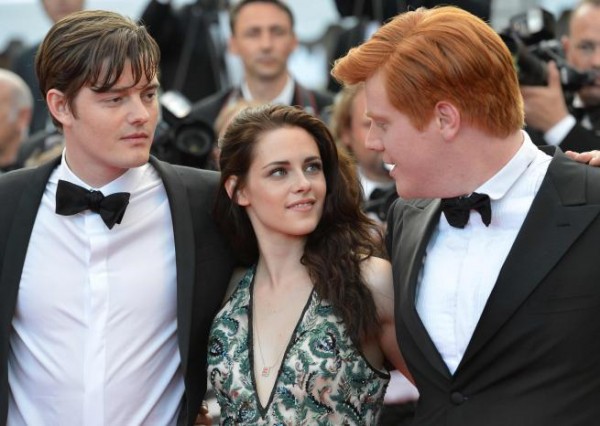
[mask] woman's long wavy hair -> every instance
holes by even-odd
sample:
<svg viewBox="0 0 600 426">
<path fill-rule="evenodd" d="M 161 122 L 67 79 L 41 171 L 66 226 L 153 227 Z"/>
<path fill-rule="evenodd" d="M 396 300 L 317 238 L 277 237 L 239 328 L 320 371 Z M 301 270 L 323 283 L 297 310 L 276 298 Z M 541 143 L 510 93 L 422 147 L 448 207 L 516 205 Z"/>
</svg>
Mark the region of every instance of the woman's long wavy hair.
<svg viewBox="0 0 600 426">
<path fill-rule="evenodd" d="M 379 327 L 376 309 L 373 298 L 361 275 L 361 262 L 372 255 L 382 255 L 381 236 L 378 228 L 361 210 L 362 192 L 353 163 L 347 155 L 337 149 L 331 134 L 324 122 L 296 107 L 267 105 L 243 110 L 233 120 L 219 142 L 221 150 L 220 162 L 221 180 L 214 211 L 216 221 L 238 252 L 241 260 L 248 264 L 257 262 L 259 253 L 257 240 L 245 209 L 235 202 L 235 193 L 246 184 L 247 175 L 255 154 L 255 147 L 261 136 L 270 131 L 284 127 L 297 127 L 306 130 L 314 139 L 320 152 L 327 188 L 322 217 L 315 230 L 308 236 L 301 262 L 306 266 L 318 295 L 329 302 L 344 322 L 351 337 L 357 341 L 377 335 Z M 230 176 L 237 176 L 237 185 L 230 199 L 224 184 Z"/>
</svg>

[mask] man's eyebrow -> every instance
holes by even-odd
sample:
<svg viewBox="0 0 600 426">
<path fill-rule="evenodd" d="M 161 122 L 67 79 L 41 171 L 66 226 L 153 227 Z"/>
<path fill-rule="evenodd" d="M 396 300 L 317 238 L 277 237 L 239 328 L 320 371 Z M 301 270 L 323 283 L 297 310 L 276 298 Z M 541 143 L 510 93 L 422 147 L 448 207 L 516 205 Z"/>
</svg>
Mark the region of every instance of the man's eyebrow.
<svg viewBox="0 0 600 426">
<path fill-rule="evenodd" d="M 101 91 L 96 88 L 92 87 L 92 90 L 97 93 L 120 93 L 131 89 L 136 87 L 136 85 L 132 85 L 134 86 L 114 86 L 106 90 Z M 156 82 L 152 82 L 147 85 L 141 88 L 141 90 L 156 90 L 160 87 L 160 83 Z"/>
<path fill-rule="evenodd" d="M 370 112 L 371 111 L 366 111 L 365 114 L 366 117 L 373 120 L 386 121 L 387 119 L 387 118 L 383 116 L 376 113 Z"/>
</svg>

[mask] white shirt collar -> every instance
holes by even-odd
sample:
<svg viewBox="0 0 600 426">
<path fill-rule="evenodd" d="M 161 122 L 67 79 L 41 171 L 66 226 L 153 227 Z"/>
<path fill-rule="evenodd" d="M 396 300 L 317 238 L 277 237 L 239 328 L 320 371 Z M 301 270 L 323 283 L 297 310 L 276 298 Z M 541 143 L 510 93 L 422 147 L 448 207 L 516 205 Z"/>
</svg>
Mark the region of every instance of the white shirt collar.
<svg viewBox="0 0 600 426">
<path fill-rule="evenodd" d="M 584 108 L 585 106 L 583 101 L 578 94 L 576 94 L 573 99 L 572 105 L 576 108 Z"/>
<path fill-rule="evenodd" d="M 474 191 L 476 192 L 488 194 L 491 200 L 498 200 L 505 196 L 510 189 L 517 181 L 535 159 L 539 149 L 535 146 L 526 132 L 522 131 L 523 139 L 523 143 L 517 152 L 507 164 L 491 178 Z"/>
<path fill-rule="evenodd" d="M 79 178 L 70 168 L 66 161 L 65 154 L 67 150 L 63 150 L 61 163 L 59 164 L 57 172 L 52 174 L 50 180 L 51 183 L 56 183 L 60 180 L 65 180 L 91 190 L 98 190 L 107 195 L 118 192 L 128 192 L 132 193 L 139 187 L 141 180 L 150 164 L 147 163 L 139 167 L 131 168 L 114 180 L 99 188 L 92 187 Z"/>
<path fill-rule="evenodd" d="M 288 75 L 286 84 L 283 89 L 274 99 L 270 100 L 270 103 L 275 104 L 287 105 L 291 105 L 293 101 L 294 93 L 294 89 L 295 83 L 293 78 Z M 246 81 L 244 81 L 241 86 L 240 90 L 242 95 L 244 99 L 248 101 L 252 101 L 253 99 L 251 92 Z"/>
</svg>

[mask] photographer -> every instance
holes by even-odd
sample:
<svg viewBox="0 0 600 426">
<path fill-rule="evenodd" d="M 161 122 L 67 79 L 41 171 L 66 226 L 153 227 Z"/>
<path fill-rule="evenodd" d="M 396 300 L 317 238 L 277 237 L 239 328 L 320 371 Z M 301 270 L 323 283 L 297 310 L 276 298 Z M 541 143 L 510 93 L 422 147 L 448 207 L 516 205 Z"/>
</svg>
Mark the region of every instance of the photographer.
<svg viewBox="0 0 600 426">
<path fill-rule="evenodd" d="M 582 0 L 572 12 L 569 24 L 570 35 L 563 37 L 562 42 L 566 57 L 567 64 L 581 71 L 590 71 L 596 74 L 593 84 L 583 86 L 571 96 L 564 91 L 556 64 L 551 61 L 548 65 L 548 84 L 544 86 L 521 86 L 525 107 L 525 116 L 528 127 L 543 134 L 543 139 L 539 144 L 559 145 L 562 150 L 586 151 L 600 149 L 600 0 Z"/>
<path fill-rule="evenodd" d="M 192 101 L 196 101 L 215 93 L 227 84 L 227 72 L 223 55 L 223 36 L 220 24 L 220 15 L 224 8 L 221 0 L 199 0 L 179 8 L 173 7 L 171 0 L 150 0 L 141 16 L 141 21 L 158 44 L 161 51 L 161 86 L 166 90 L 176 90 Z"/>
</svg>

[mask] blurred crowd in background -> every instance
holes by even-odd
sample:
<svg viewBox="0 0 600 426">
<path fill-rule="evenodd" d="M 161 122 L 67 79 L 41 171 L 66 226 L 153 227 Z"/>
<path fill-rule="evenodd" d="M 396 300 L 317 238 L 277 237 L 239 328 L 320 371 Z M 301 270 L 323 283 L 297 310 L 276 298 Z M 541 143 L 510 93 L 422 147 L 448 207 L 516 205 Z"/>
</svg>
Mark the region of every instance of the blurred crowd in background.
<svg viewBox="0 0 600 426">
<path fill-rule="evenodd" d="M 15 142 L 11 143 L 0 166 L 4 171 L 37 163 L 61 151 L 61 139 L 50 121 L 44 102 L 40 97 L 34 70 L 34 55 L 44 30 L 32 11 L 43 14 L 47 27 L 68 13 L 85 8 L 126 8 L 123 12 L 143 21 L 160 45 L 162 54 L 161 73 L 163 120 L 159 127 L 154 155 L 170 161 L 205 168 L 215 168 L 214 142 L 218 133 L 217 125 L 222 125 L 226 116 L 236 110 L 235 100 L 273 101 L 291 77 L 287 91 L 294 91 L 294 97 L 281 103 L 292 103 L 311 108 L 327 121 L 331 113 L 330 106 L 340 87 L 328 74 L 334 60 L 370 36 L 383 21 L 405 10 L 451 3 L 475 13 L 501 32 L 508 26 L 511 18 L 535 7 L 544 7 L 556 19 L 555 38 L 560 37 L 566 30 L 566 22 L 574 0 L 461 0 L 450 1 L 350 0 L 287 1 L 295 19 L 289 37 L 282 46 L 269 47 L 280 63 L 275 65 L 276 70 L 252 70 L 252 55 L 263 55 L 240 43 L 232 48 L 232 41 L 242 40 L 232 34 L 228 13 L 236 0 L 201 0 L 191 1 L 147 0 L 136 2 L 113 2 L 106 0 L 48 0 L 12 2 L 5 0 L 0 3 L 0 44 L 0 67 L 14 72 L 25 81 L 34 100 L 32 112 L 10 122 L 17 128 L 19 148 L 15 153 Z M 254 82 L 270 80 L 259 97 Z M 8 23 L 31 19 L 31 26 L 20 25 L 18 31 Z M 201 103 L 215 94 L 221 94 L 216 101 Z M 278 75 L 256 75 L 257 72 L 274 73 Z M 8 144 L 0 140 L 0 147 Z"/>
</svg>

